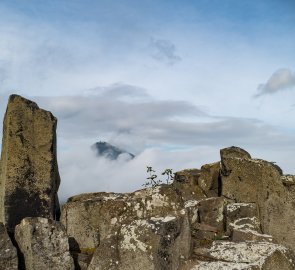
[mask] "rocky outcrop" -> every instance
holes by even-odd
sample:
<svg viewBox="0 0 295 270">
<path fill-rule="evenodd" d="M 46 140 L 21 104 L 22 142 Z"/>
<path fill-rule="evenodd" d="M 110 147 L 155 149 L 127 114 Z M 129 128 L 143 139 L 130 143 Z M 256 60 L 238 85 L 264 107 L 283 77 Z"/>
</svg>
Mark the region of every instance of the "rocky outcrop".
<svg viewBox="0 0 295 270">
<path fill-rule="evenodd" d="M 291 176 L 283 176 L 280 168 L 271 162 L 258 159 L 252 159 L 248 153 L 243 150 L 235 148 L 221 150 L 221 156 L 222 170 L 221 174 L 222 182 L 222 195 L 235 201 L 241 203 L 256 203 L 259 211 L 262 232 L 273 236 L 276 241 L 289 247 L 295 251 L 295 234 L 289 232 L 293 231 L 295 216 L 295 186 L 287 184 L 293 180 L 285 180 L 294 178 Z"/>
<path fill-rule="evenodd" d="M 1 224 L 0 222 L 0 270 L 17 270 L 18 268 L 18 261 L 17 250 L 12 243 L 6 231 L 5 227 L 2 222 Z"/>
<path fill-rule="evenodd" d="M 100 241 L 104 239 L 116 231 L 121 224 L 138 219 L 145 219 L 157 216 L 165 216 L 169 214 L 173 214 L 182 208 L 182 201 L 180 197 L 174 189 L 167 185 L 144 189 L 128 194 L 102 193 L 86 194 L 79 196 L 75 196 L 69 199 L 68 203 L 64 205 L 61 217 L 61 221 L 67 229 L 67 233 L 71 238 L 71 248 L 74 250 L 89 250 L 94 249 L 98 246 Z"/>
<path fill-rule="evenodd" d="M 44 269 L 59 270 L 74 270 L 74 263 L 69 251 L 68 237 L 62 224 L 56 221 L 51 220 L 44 218 L 37 217 L 33 218 L 24 218 L 19 225 L 16 226 L 15 231 L 15 238 L 17 242 L 24 259 L 25 269 L 28 270 Z"/>
<path fill-rule="evenodd" d="M 16 95 L 10 96 L 4 120 L 2 148 L 0 171 L 0 222 L 4 223 L 8 231 L 12 232 L 15 226 L 25 217 L 44 217 L 54 219 L 59 216 L 59 206 L 57 196 L 57 192 L 60 182 L 57 165 L 56 152 L 56 118 L 49 112 L 41 109 L 33 102 Z"/>
<path fill-rule="evenodd" d="M 295 175 L 283 175 L 282 170 L 274 163 L 252 158 L 249 153 L 239 147 L 231 147 L 220 150 L 222 161 L 204 165 L 199 169 L 187 169 L 176 173 L 172 184 L 153 186 L 130 193 L 109 193 L 101 192 L 74 196 L 62 207 L 61 222 L 56 220 L 59 216 L 57 193 L 59 178 L 56 159 L 56 120 L 51 113 L 38 108 L 35 103 L 13 94 L 10 98 L 4 121 L 4 131 L 0 169 L 0 269 L 13 270 L 33 270 L 40 269 L 63 270 L 192 270 L 232 270 L 236 269 L 269 270 L 288 270 L 295 269 L 294 259 L 295 237 L 293 230 L 293 222 L 295 218 Z"/>
</svg>

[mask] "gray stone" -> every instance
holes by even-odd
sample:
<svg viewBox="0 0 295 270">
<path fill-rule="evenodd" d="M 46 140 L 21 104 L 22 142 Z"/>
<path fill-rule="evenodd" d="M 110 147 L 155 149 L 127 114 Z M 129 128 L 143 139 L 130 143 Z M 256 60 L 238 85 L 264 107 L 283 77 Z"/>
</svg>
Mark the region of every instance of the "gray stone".
<svg viewBox="0 0 295 270">
<path fill-rule="evenodd" d="M 199 201 L 198 206 L 198 207 L 200 222 L 201 223 L 207 224 L 217 228 L 218 232 L 223 232 L 224 230 L 224 222 L 225 224 L 224 215 L 224 208 L 227 202 L 225 198 L 221 197 L 214 197 L 205 199 Z"/>
<path fill-rule="evenodd" d="M 175 213 L 184 207 L 181 198 L 171 186 L 165 185 L 156 187 L 144 189 L 131 193 L 126 194 L 104 193 L 85 194 L 73 197 L 64 205 L 61 217 L 61 221 L 64 225 L 71 240 L 71 250 L 86 250 L 98 248 L 100 242 L 116 231 L 121 224 L 137 219 L 144 219 L 155 216 L 164 216 Z"/>
<path fill-rule="evenodd" d="M 231 203 L 226 206 L 226 231 L 228 235 L 231 235 L 233 229 L 244 229 L 253 230 L 259 233 L 261 233 L 261 226 L 256 203 Z"/>
<path fill-rule="evenodd" d="M 220 152 L 220 156 L 221 154 L 222 158 L 242 158 L 242 159 L 246 158 L 251 159 L 251 155 L 245 150 L 241 148 L 235 146 L 231 146 L 231 147 L 221 149 Z"/>
<path fill-rule="evenodd" d="M 13 232 L 15 226 L 25 217 L 32 217 L 37 216 L 54 219 L 59 216 L 59 206 L 57 196 L 57 192 L 60 182 L 57 164 L 56 153 L 56 129 L 57 119 L 49 112 L 41 109 L 33 102 L 16 95 L 10 96 L 4 120 L 3 133 L 2 149 L 0 169 L 0 221 L 4 223 L 8 231 Z"/>
<path fill-rule="evenodd" d="M 207 197 L 216 197 L 218 196 L 220 191 L 219 188 L 219 184 L 220 166 L 220 162 L 210 164 L 206 164 L 201 167 L 201 170 L 200 175 L 198 179 L 198 183 L 199 187 L 203 190 Z"/>
<path fill-rule="evenodd" d="M 240 228 L 238 229 L 234 228 L 232 232 L 232 235 L 231 240 L 235 242 L 243 242 L 247 241 L 258 242 L 274 242 L 274 241 L 271 235 L 262 234 L 254 230 L 247 228 Z"/>
<path fill-rule="evenodd" d="M 245 218 L 258 218 L 258 211 L 256 203 L 228 203 L 226 207 L 226 212 L 227 222 L 230 223 L 231 223 L 238 219 Z"/>
<path fill-rule="evenodd" d="M 295 191 L 292 185 L 285 185 L 282 181 L 282 173 L 278 166 L 268 161 L 246 158 L 221 156 L 223 166 L 222 177 L 222 194 L 226 197 L 234 200 L 240 203 L 256 203 L 258 206 L 262 232 L 265 234 L 272 235 L 277 242 L 295 250 L 295 234 L 291 233 L 294 229 L 295 211 Z"/>
<path fill-rule="evenodd" d="M 17 251 L 15 247 L 13 245 L 10 238 L 7 233 L 7 232 L 3 223 L 0 223 L 0 270 L 18 270 L 18 262 Z"/>
<path fill-rule="evenodd" d="M 118 246 L 118 233 L 115 234 L 111 235 L 110 235 L 103 240 L 102 240 L 100 244 L 96 249 L 94 253 L 91 261 L 87 270 L 98 270 L 96 269 L 105 270 L 118 270 L 120 266 L 120 256 Z"/>
<path fill-rule="evenodd" d="M 201 171 L 197 169 L 187 169 L 175 173 L 174 181 L 173 182 L 173 186 L 181 195 L 184 201 L 192 200 L 196 200 L 207 197 L 205 193 L 198 184 L 198 181 Z"/>
<path fill-rule="evenodd" d="M 74 270 L 74 262 L 69 252 L 69 245 L 67 236 L 63 225 L 59 222 L 43 218 L 33 217 L 35 218 L 26 218 L 22 220 L 20 224 L 15 227 L 15 238 L 24 258 L 25 266 L 26 270 L 46 269 L 55 270 Z"/>
<path fill-rule="evenodd" d="M 111 235 L 104 240 L 96 250 L 89 266 L 88 270 L 135 270 L 139 269 L 152 270 L 175 270 L 179 268 L 181 260 L 188 259 L 191 250 L 190 233 L 187 215 L 186 211 L 182 210 L 176 216 L 156 217 L 152 217 L 148 219 L 138 219 L 122 224 L 118 234 Z"/>
<path fill-rule="evenodd" d="M 233 270 L 237 269 L 266 270 L 290 270 L 295 269 L 295 262 L 293 253 L 288 249 L 280 245 L 269 243 L 261 243 L 247 242 L 237 243 L 231 242 L 215 241 L 210 248 L 200 248 L 195 250 L 195 254 L 207 259 L 202 261 L 199 260 L 189 266 L 184 267 L 182 270 Z"/>
</svg>

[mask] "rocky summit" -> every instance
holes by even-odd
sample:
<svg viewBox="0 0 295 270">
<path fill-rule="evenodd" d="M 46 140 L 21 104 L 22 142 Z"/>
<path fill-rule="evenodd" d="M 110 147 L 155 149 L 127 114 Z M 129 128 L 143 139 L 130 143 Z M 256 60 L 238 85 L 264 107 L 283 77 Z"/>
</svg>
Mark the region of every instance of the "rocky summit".
<svg viewBox="0 0 295 270">
<path fill-rule="evenodd" d="M 204 165 L 200 168 L 186 169 L 176 173 L 172 184 L 156 185 L 130 193 L 110 193 L 100 192 L 77 195 L 68 199 L 60 214 L 57 193 L 60 182 L 56 154 L 56 118 L 49 112 L 39 108 L 35 103 L 16 95 L 12 95 L 9 100 L 4 120 L 3 137 L 0 170 L 0 270 L 37 270 L 41 269 L 62 270 L 248 270 L 288 270 L 295 269 L 295 234 L 293 229 L 295 217 L 295 176 L 283 174 L 282 170 L 274 163 L 252 158 L 248 152 L 238 147 L 230 147 L 220 150 L 220 161 Z"/>
</svg>

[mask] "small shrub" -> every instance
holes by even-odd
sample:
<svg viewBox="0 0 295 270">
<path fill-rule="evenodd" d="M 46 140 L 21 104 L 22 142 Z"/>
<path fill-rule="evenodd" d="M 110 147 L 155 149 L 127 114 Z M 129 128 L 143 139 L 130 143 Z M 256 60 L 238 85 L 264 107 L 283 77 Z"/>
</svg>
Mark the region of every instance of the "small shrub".
<svg viewBox="0 0 295 270">
<path fill-rule="evenodd" d="M 158 176 L 151 166 L 147 166 L 147 173 L 150 175 L 145 179 L 147 179 L 146 183 L 143 184 L 143 186 L 148 187 L 153 187 L 151 188 L 158 186 L 164 182 L 160 179 L 156 179 L 159 177 Z M 166 181 L 165 179 L 166 184 L 171 184 L 174 178 L 174 174 L 172 170 L 173 169 L 167 169 L 161 173 L 162 176 L 166 175 Z"/>
</svg>

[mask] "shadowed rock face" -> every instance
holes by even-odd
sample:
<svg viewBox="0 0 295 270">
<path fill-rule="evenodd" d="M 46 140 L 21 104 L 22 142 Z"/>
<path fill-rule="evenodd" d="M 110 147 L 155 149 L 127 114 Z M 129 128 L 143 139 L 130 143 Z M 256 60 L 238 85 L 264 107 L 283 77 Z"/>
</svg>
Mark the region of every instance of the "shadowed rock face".
<svg viewBox="0 0 295 270">
<path fill-rule="evenodd" d="M 49 112 L 41 109 L 33 102 L 16 95 L 10 96 L 4 120 L 3 131 L 2 151 L 0 169 L 0 222 L 4 223 L 9 232 L 13 232 L 15 226 L 25 217 L 42 217 L 54 219 L 58 218 L 59 212 L 59 208 L 57 192 L 60 182 L 57 164 L 56 153 L 56 129 L 57 119 Z"/>
<path fill-rule="evenodd" d="M 4 223 L 0 223 L 0 270 L 17 270 L 18 268 L 18 262 L 17 251 L 15 247 L 13 245 L 9 237 L 3 224 Z"/>
</svg>

